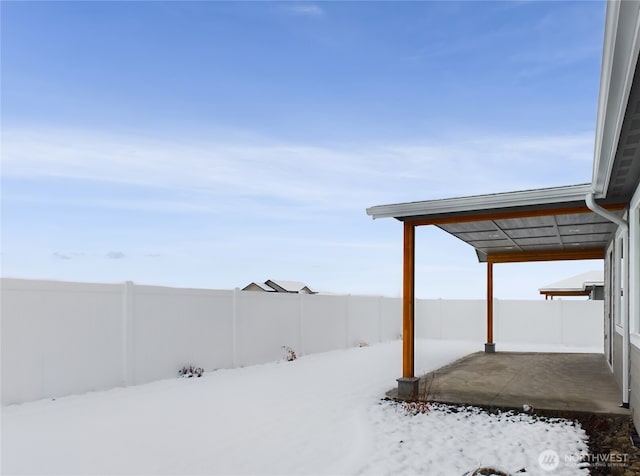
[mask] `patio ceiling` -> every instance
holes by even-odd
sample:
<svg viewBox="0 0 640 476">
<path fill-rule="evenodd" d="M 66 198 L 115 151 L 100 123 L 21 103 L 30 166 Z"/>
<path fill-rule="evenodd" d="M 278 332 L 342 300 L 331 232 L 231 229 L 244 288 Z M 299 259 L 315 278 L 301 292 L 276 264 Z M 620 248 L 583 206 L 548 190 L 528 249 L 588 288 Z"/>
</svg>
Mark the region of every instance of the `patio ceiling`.
<svg viewBox="0 0 640 476">
<path fill-rule="evenodd" d="M 593 213 L 584 206 L 578 207 L 574 206 L 555 210 L 541 210 L 531 216 L 532 211 L 524 212 L 496 212 L 475 217 L 466 217 L 450 223 L 432 223 L 438 227 L 474 247 L 481 262 L 491 261 L 496 262 L 531 261 L 562 259 L 576 259 L 603 258 L 606 245 L 615 231 L 616 225 Z"/>
<path fill-rule="evenodd" d="M 604 257 L 605 248 L 616 229 L 616 225 L 591 211 L 585 204 L 584 197 L 591 188 L 587 185 L 572 186 L 485 195 L 372 207 L 367 211 L 373 218 L 392 216 L 406 224 L 418 226 L 433 225 L 467 243 L 475 249 L 480 262 L 514 262 L 580 259 L 600 259 Z M 602 200 L 598 203 L 621 217 L 624 205 Z"/>
</svg>

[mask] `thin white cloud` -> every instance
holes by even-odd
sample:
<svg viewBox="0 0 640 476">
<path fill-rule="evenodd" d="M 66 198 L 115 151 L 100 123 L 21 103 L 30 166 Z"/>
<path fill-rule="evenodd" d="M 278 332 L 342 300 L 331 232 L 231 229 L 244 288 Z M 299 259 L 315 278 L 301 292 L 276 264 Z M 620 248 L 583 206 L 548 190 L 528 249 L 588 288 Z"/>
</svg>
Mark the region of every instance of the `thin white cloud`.
<svg viewBox="0 0 640 476">
<path fill-rule="evenodd" d="M 125 254 L 123 252 L 119 251 L 109 251 L 105 256 L 106 258 L 114 260 L 118 260 L 123 259 L 125 258 Z"/>
<path fill-rule="evenodd" d="M 545 50 L 541 51 L 519 53 L 512 56 L 511 59 L 515 64 L 521 67 L 519 74 L 522 76 L 533 76 L 548 73 L 549 71 L 574 65 L 583 61 L 600 56 L 602 50 L 599 45 L 577 45 L 579 46 L 564 48 L 557 48 L 552 51 Z"/>
<path fill-rule="evenodd" d="M 324 15 L 324 11 L 317 5 L 313 4 L 295 4 L 288 7 L 289 12 L 296 15 L 317 17 Z"/>
<path fill-rule="evenodd" d="M 87 205 L 108 208 L 195 213 L 226 213 L 240 208 L 287 214 L 298 213 L 301 208 L 318 213 L 345 210 L 361 210 L 375 204 L 531 188 L 588 181 L 593 147 L 592 132 L 562 135 L 521 137 L 499 136 L 466 137 L 415 144 L 369 145 L 358 148 L 318 147 L 294 144 L 254 143 L 250 145 L 208 141 L 193 141 L 187 144 L 160 139 L 148 140 L 83 131 L 14 129 L 3 132 L 3 177 L 53 180 L 60 179 L 100 182 L 130 187 L 148 187 L 144 194 L 128 195 L 87 196 Z M 74 197 L 47 197 L 48 200 L 73 203 Z M 39 196 L 12 197 L 9 192 L 4 199 L 39 200 Z"/>
</svg>

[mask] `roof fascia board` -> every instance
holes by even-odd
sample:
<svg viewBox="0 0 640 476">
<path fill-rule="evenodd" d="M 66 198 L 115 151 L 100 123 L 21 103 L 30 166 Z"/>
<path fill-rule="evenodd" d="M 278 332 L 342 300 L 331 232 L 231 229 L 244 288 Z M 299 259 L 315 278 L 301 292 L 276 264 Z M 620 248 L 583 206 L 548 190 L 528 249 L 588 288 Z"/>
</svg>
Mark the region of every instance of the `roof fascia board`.
<svg viewBox="0 0 640 476">
<path fill-rule="evenodd" d="M 270 279 L 266 281 L 265 280 L 265 284 L 270 287 L 275 291 L 278 292 L 286 292 L 287 290 L 278 284 L 276 281 Z"/>
<path fill-rule="evenodd" d="M 640 2 L 631 1 L 609 0 L 607 2 L 600 86 L 596 123 L 596 133 L 594 149 L 593 182 L 594 192 L 600 197 L 605 196 L 609 183 L 632 84 L 640 46 L 639 36 L 640 26 Z"/>
<path fill-rule="evenodd" d="M 375 219 L 380 218 L 392 217 L 396 218 L 476 211 L 528 206 L 584 201 L 586 195 L 594 191 L 590 184 L 589 184 L 511 192 L 465 197 L 443 199 L 375 206 L 367 209 L 367 214 Z"/>
<path fill-rule="evenodd" d="M 609 1 L 606 5 L 604 40 L 601 66 L 601 70 L 597 111 L 596 122 L 596 131 L 594 147 L 593 178 L 593 183 L 596 193 L 602 193 L 604 189 L 605 176 L 599 172 L 601 168 L 606 170 L 608 165 L 602 152 L 603 148 L 603 141 L 606 113 L 608 109 L 608 103 L 614 55 L 614 50 L 617 33 L 617 26 L 620 10 L 620 1 Z"/>
<path fill-rule="evenodd" d="M 491 254 L 487 255 L 486 262 L 495 263 L 511 263 L 526 262 L 549 261 L 581 260 L 594 259 L 604 259 L 605 251 L 601 248 L 592 248 L 590 249 L 560 250 L 542 251 L 516 252 L 510 252 Z"/>
<path fill-rule="evenodd" d="M 561 206 L 550 208 L 534 208 L 501 210 L 490 212 L 485 211 L 468 215 L 462 215 L 454 214 L 402 219 L 405 222 L 415 226 L 436 225 L 435 226 L 484 221 L 501 220 L 566 215 L 571 215 L 585 213 L 594 213 L 586 206 L 579 205 L 577 206 Z M 608 211 L 617 211 L 625 209 L 626 203 L 605 204 L 602 208 Z"/>
<path fill-rule="evenodd" d="M 555 296 L 588 296 L 590 293 L 590 291 L 578 290 L 540 290 L 540 295 Z"/>
</svg>

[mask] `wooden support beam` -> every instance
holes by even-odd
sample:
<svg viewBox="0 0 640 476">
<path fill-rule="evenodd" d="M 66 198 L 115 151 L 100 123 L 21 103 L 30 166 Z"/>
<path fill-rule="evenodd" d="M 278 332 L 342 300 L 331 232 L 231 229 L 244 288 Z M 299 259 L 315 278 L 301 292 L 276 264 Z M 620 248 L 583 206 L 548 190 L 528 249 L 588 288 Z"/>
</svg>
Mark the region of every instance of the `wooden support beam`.
<svg viewBox="0 0 640 476">
<path fill-rule="evenodd" d="M 574 249 L 565 249 L 560 250 L 513 252 L 493 253 L 486 256 L 487 262 L 496 263 L 511 263 L 524 262 L 547 261 L 575 260 L 598 259 L 604 259 L 604 248 Z"/>
<path fill-rule="evenodd" d="M 546 299 L 550 297 L 552 300 L 554 296 L 589 296 L 592 292 L 589 290 L 576 290 L 574 291 L 540 291 L 540 295 L 545 295 Z"/>
<path fill-rule="evenodd" d="M 551 208 L 542 208 L 519 210 L 483 211 L 478 213 L 470 212 L 466 214 L 447 215 L 436 217 L 396 217 L 406 223 L 410 223 L 416 226 L 431 225 L 437 225 L 461 223 L 484 221 L 550 216 L 585 213 L 594 213 L 585 205 L 578 206 Z M 627 203 L 612 204 L 602 205 L 606 210 L 613 211 L 623 210 L 627 205 Z"/>
<path fill-rule="evenodd" d="M 487 262 L 487 344 L 493 344 L 493 278 L 493 262 Z"/>
<path fill-rule="evenodd" d="M 415 282 L 415 227 L 410 223 L 404 223 L 404 240 L 403 263 L 403 372 L 402 374 L 403 378 L 410 378 L 414 377 L 414 346 Z"/>
</svg>

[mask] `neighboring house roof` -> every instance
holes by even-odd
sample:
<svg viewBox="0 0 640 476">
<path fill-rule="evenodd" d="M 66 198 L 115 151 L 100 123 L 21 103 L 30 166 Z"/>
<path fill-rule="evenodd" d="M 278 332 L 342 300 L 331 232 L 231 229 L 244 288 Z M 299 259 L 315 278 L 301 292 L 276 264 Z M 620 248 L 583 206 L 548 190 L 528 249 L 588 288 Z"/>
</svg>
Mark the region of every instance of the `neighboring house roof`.
<svg viewBox="0 0 640 476">
<path fill-rule="evenodd" d="M 539 289 L 541 294 L 545 294 L 552 295 L 556 293 L 579 292 L 586 294 L 595 286 L 604 286 L 604 272 L 600 270 L 586 272 L 560 281 L 558 281 L 547 285 Z"/>
<path fill-rule="evenodd" d="M 268 280 L 264 283 L 266 284 L 274 289 L 279 292 L 300 293 L 307 293 L 312 294 L 316 292 L 311 289 L 305 283 L 296 281 L 272 280 Z"/>
<path fill-rule="evenodd" d="M 264 283 L 259 283 L 253 282 L 243 288 L 242 290 L 245 291 L 257 291 L 274 292 L 275 290 Z"/>
<path fill-rule="evenodd" d="M 315 294 L 317 293 L 302 282 L 278 280 L 268 280 L 264 283 L 252 282 L 241 290 L 248 291 L 282 292 L 289 293 L 298 293 Z"/>
</svg>

